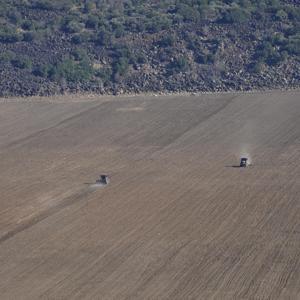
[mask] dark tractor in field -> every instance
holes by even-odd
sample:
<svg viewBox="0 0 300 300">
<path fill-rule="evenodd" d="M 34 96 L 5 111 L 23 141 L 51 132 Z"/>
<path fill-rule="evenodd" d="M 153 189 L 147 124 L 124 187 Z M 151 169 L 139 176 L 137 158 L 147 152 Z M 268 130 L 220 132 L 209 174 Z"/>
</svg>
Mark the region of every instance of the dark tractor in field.
<svg viewBox="0 0 300 300">
<path fill-rule="evenodd" d="M 100 175 L 99 179 L 97 181 L 96 179 L 96 184 L 106 185 L 110 183 L 109 182 L 110 180 L 108 175 Z"/>
<path fill-rule="evenodd" d="M 241 167 L 243 167 L 244 168 L 248 166 L 249 165 L 248 160 L 248 158 L 243 157 L 242 159 L 241 157 L 240 166 Z"/>
</svg>

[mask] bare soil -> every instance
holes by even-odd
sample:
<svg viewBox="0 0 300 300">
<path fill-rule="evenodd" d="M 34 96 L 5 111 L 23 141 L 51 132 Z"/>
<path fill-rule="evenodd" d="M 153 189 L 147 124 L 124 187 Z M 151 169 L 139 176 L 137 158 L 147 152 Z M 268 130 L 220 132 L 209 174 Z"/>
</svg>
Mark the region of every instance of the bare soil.
<svg viewBox="0 0 300 300">
<path fill-rule="evenodd" d="M 0 293 L 2 299 L 300 299 L 300 91 L 259 93 L 153 97 L 149 96 L 88 98 L 84 96 L 53 98 L 4 99 L 0 101 Z M 90 187 L 101 173 L 110 175 L 111 183 L 100 190 Z M 253 165 L 248 168 L 235 168 L 243 154 L 250 156 Z"/>
</svg>

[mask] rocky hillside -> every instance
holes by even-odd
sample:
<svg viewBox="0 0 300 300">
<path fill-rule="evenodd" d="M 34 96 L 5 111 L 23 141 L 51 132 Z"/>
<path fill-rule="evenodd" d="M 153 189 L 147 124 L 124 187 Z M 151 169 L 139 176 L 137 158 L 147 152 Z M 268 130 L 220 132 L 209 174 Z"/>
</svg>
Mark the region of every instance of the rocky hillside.
<svg viewBox="0 0 300 300">
<path fill-rule="evenodd" d="M 48 95 L 56 93 L 87 91 L 101 93 L 119 93 L 130 92 L 247 90 L 262 88 L 295 87 L 300 86 L 300 2 L 296 0 L 223 0 L 97 0 L 0 0 L 0 95 Z"/>
</svg>

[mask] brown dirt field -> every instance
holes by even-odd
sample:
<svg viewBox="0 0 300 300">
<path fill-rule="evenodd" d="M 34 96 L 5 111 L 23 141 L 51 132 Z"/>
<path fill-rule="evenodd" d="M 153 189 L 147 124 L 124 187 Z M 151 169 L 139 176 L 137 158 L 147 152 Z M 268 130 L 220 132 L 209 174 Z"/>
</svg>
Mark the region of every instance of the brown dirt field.
<svg viewBox="0 0 300 300">
<path fill-rule="evenodd" d="M 300 299 L 300 91 L 190 96 L 90 98 L 80 97 L 74 98 L 7 100 L 0 100 L 0 264 L 0 294 L 2 299 Z M 88 186 L 102 173 L 111 174 L 111 184 L 104 188 L 95 189 Z M 251 155 L 253 166 L 246 169 L 234 168 L 242 154 Z"/>
</svg>

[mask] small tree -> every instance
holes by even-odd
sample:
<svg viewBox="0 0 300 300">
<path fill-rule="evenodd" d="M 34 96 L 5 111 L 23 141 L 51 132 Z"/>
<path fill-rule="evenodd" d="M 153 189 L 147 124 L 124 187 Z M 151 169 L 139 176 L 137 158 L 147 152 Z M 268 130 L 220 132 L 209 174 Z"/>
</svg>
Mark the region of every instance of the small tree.
<svg viewBox="0 0 300 300">
<path fill-rule="evenodd" d="M 12 65 L 17 68 L 24 69 L 31 69 L 32 63 L 32 61 L 27 57 L 21 57 L 19 58 L 15 58 L 12 60 L 11 61 Z"/>
</svg>

